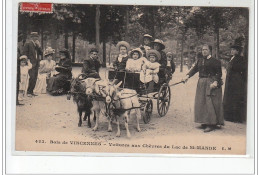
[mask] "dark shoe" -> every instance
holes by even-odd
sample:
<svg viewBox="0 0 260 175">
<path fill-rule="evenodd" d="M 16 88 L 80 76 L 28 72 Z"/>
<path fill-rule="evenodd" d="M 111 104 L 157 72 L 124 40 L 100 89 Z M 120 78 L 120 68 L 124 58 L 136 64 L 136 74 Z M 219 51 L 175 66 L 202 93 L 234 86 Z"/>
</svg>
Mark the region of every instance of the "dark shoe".
<svg viewBox="0 0 260 175">
<path fill-rule="evenodd" d="M 202 124 L 197 128 L 204 129 L 208 126 L 206 124 Z"/>
<path fill-rule="evenodd" d="M 33 93 L 30 95 L 35 96 L 39 96 Z"/>
<path fill-rule="evenodd" d="M 204 131 L 205 132 L 210 132 L 214 130 L 214 127 L 212 126 L 207 126 Z"/>
</svg>

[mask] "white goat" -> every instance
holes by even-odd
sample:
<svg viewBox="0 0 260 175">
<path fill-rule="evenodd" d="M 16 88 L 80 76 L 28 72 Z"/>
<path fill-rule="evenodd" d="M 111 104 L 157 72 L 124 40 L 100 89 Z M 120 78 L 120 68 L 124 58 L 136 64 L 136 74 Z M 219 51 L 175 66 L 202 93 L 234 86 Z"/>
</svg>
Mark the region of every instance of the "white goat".
<svg viewBox="0 0 260 175">
<path fill-rule="evenodd" d="M 94 127 L 93 130 L 94 131 L 98 130 L 99 119 L 100 115 L 105 116 L 106 116 L 106 107 L 105 98 L 106 96 L 103 89 L 107 86 L 108 86 L 108 82 L 106 80 L 102 80 L 93 78 L 88 78 L 84 80 L 86 84 L 86 94 L 91 96 L 93 97 L 92 100 L 93 107 L 91 109 L 92 113 L 96 115 L 96 122 Z M 108 120 L 110 120 L 109 117 Z M 110 131 L 109 128 L 108 131 Z"/>
<path fill-rule="evenodd" d="M 131 136 L 128 126 L 129 120 L 130 112 L 134 110 L 135 112 L 137 123 L 137 130 L 139 133 L 140 129 L 139 121 L 141 118 L 140 105 L 139 100 L 137 96 L 137 92 L 135 90 L 129 89 L 125 89 L 119 90 L 119 86 L 120 86 L 122 82 L 120 82 L 116 85 L 113 84 L 115 83 L 111 83 L 106 86 L 105 91 L 107 96 L 106 97 L 106 103 L 111 105 L 108 106 L 112 106 L 112 112 L 116 120 L 117 126 L 117 132 L 116 136 L 119 137 L 121 133 L 120 131 L 120 127 L 119 118 L 118 120 L 116 116 L 123 117 L 127 134 L 127 137 L 130 138 Z M 110 121 L 109 119 L 109 131 L 112 131 L 112 125 L 111 127 L 112 117 Z"/>
<path fill-rule="evenodd" d="M 127 135 L 127 137 L 131 137 L 128 126 L 129 120 L 129 116 L 131 111 L 135 111 L 137 122 L 137 130 L 139 133 L 140 129 L 139 120 L 141 119 L 140 104 L 135 90 L 127 89 L 119 90 L 119 86 L 123 83 L 121 82 L 115 85 L 114 82 L 110 82 L 107 80 L 100 80 L 92 78 L 85 79 L 86 85 L 86 95 L 93 95 L 105 99 L 93 99 L 93 105 L 92 109 L 91 109 L 96 116 L 96 123 L 93 129 L 95 132 L 98 128 L 100 115 L 106 116 L 108 119 L 108 132 L 112 132 L 112 127 L 111 122 L 112 124 L 113 117 L 115 117 L 117 125 L 118 130 L 116 136 L 119 137 L 121 133 L 120 132 L 119 118 L 118 120 L 116 116 L 121 116 L 124 118 Z M 111 115 L 108 115 L 108 110 L 112 111 Z"/>
</svg>

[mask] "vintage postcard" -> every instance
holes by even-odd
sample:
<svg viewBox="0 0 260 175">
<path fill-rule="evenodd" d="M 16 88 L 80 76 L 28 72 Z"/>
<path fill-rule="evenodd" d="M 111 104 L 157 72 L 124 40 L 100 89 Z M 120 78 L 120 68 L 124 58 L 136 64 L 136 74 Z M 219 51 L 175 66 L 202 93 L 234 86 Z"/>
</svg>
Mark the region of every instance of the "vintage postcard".
<svg viewBox="0 0 260 175">
<path fill-rule="evenodd" d="M 248 119 L 255 117 L 247 115 L 248 93 L 248 60 L 253 58 L 248 56 L 249 44 L 249 13 L 251 9 L 246 7 L 178 6 L 85 4 L 57 3 L 44 3 L 20 2 L 18 12 L 17 54 L 11 58 L 17 61 L 17 66 L 15 130 L 15 152 L 72 152 L 105 153 L 191 154 L 232 155 L 246 155 L 246 132 Z"/>
</svg>

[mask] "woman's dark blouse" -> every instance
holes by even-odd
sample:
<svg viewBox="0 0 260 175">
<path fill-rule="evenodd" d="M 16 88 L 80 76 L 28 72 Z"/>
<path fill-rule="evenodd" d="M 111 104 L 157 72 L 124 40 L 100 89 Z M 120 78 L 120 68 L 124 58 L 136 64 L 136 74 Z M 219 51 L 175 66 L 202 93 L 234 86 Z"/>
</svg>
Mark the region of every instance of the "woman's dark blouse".
<svg viewBox="0 0 260 175">
<path fill-rule="evenodd" d="M 221 85 L 221 79 L 222 75 L 221 62 L 215 58 L 211 57 L 208 59 L 204 57 L 203 58 L 199 58 L 195 63 L 193 67 L 191 69 L 187 75 L 189 75 L 189 77 L 191 77 L 198 72 L 199 72 L 199 77 L 202 78 L 212 78 L 213 80 L 218 82 L 218 85 Z"/>
<path fill-rule="evenodd" d="M 60 59 L 59 64 L 58 62 L 58 66 L 64 67 L 71 71 L 72 69 L 72 64 L 71 60 L 66 58 L 67 59 Z"/>
<path fill-rule="evenodd" d="M 71 73 L 72 69 L 72 63 L 70 59 L 64 58 L 66 59 L 60 59 L 59 64 L 58 62 L 58 66 L 60 66 L 65 68 L 67 69 L 62 70 L 61 68 L 60 73 L 65 74 L 70 78 L 72 77 L 72 71 Z"/>
</svg>

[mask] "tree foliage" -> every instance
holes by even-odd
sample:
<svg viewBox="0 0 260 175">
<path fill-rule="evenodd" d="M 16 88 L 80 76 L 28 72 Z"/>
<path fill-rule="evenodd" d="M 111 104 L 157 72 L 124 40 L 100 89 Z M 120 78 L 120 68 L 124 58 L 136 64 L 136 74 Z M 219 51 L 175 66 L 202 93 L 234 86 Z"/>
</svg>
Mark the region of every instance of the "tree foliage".
<svg viewBox="0 0 260 175">
<path fill-rule="evenodd" d="M 248 37 L 249 11 L 247 8 L 211 7 L 193 7 L 171 6 L 136 6 L 100 5 L 100 42 L 116 44 L 119 40 L 127 40 L 133 47 L 137 47 L 141 44 L 143 34 L 148 33 L 155 37 L 163 40 L 167 43 L 171 43 L 165 50 L 171 50 L 179 55 L 183 52 L 194 52 L 197 46 L 205 42 L 211 43 L 219 53 L 220 57 L 224 57 L 228 54 L 229 46 L 237 37 L 244 37 L 245 48 L 247 48 Z M 18 19 L 18 28 L 20 32 L 24 33 L 25 38 L 30 31 L 38 31 L 46 42 L 51 39 L 56 40 L 60 38 L 65 38 L 63 42 L 70 43 L 68 37 L 73 37 L 86 42 L 90 44 L 95 42 L 95 35 L 96 31 L 95 25 L 96 5 L 74 4 L 54 4 L 54 10 L 52 14 L 43 14 L 19 12 Z M 75 48 L 79 49 L 80 45 Z"/>
</svg>

